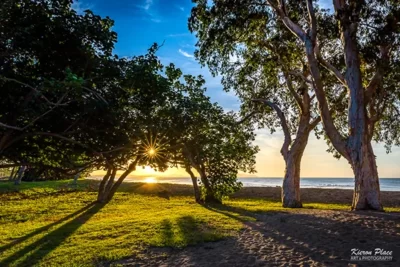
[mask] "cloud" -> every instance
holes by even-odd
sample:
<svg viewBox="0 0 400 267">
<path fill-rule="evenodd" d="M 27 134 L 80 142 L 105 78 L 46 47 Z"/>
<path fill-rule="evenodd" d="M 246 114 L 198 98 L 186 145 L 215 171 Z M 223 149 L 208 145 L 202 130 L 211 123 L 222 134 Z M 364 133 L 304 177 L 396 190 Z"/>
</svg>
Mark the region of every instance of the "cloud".
<svg viewBox="0 0 400 267">
<path fill-rule="evenodd" d="M 149 9 L 153 3 L 153 0 L 146 0 L 145 3 L 146 4 L 142 7 L 146 10 L 150 10 Z"/>
<path fill-rule="evenodd" d="M 181 33 L 177 34 L 170 34 L 166 36 L 168 37 L 180 37 L 189 36 L 192 34 L 188 33 Z M 191 45 L 190 47 L 192 47 Z"/>
<path fill-rule="evenodd" d="M 194 58 L 194 56 L 190 54 L 185 51 L 184 51 L 181 49 L 179 49 L 178 52 L 184 56 L 190 58 Z"/>
<path fill-rule="evenodd" d="M 151 21 L 156 23 L 160 23 L 162 21 L 160 19 L 152 18 Z"/>
<path fill-rule="evenodd" d="M 90 9 L 94 8 L 93 7 L 92 5 L 88 5 L 84 3 L 81 1 L 78 2 L 74 1 L 71 6 L 71 8 L 77 12 L 77 13 L 81 15 L 84 14 L 84 11 Z"/>
<path fill-rule="evenodd" d="M 184 7 L 178 6 L 178 8 L 182 11 L 184 11 Z"/>
</svg>

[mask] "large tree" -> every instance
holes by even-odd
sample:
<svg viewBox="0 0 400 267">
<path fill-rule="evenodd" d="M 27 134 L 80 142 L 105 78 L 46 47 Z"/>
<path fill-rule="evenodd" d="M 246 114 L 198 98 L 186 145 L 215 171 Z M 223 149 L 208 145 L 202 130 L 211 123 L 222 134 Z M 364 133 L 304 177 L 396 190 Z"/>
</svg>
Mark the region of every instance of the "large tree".
<svg viewBox="0 0 400 267">
<path fill-rule="evenodd" d="M 249 122 L 240 123 L 238 115 L 232 112 L 226 113 L 220 105 L 211 102 L 209 97 L 205 95 L 204 78 L 189 76 L 184 76 L 184 83 L 179 86 L 183 92 L 177 99 L 171 118 L 173 119 L 177 135 L 177 157 L 173 157 L 173 163 L 179 163 L 188 172 L 192 179 L 195 192 L 196 202 L 215 202 L 220 203 L 224 197 L 238 190 L 242 184 L 236 180 L 239 171 L 248 172 L 254 172 L 255 155 L 258 151 L 258 147 L 253 145 L 254 138 L 253 127 Z M 200 189 L 195 173 L 199 174 Z"/>
<path fill-rule="evenodd" d="M 197 6 L 193 9 L 189 24 L 190 30 L 195 31 L 199 40 L 197 44 L 198 48 L 196 54 L 201 63 L 208 65 L 214 74 L 222 74 L 225 90 L 234 90 L 242 101 L 242 112 L 249 113 L 255 123 L 261 128 L 268 127 L 273 132 L 278 125 L 282 128 L 284 135 L 284 140 L 281 151 L 286 166 L 282 189 L 282 203 L 284 207 L 301 207 L 300 190 L 300 174 L 301 160 L 308 141 L 310 132 L 318 125 L 320 118 L 316 111 L 316 101 L 313 95 L 311 82 L 301 76 L 305 73 L 302 51 L 298 46 L 293 45 L 295 39 L 291 34 L 284 31 L 269 31 L 268 22 L 262 14 L 257 14 L 251 8 L 247 9 L 220 1 L 214 2 L 212 6 L 208 6 L 202 1 L 198 1 Z M 268 108 L 260 107 L 258 103 L 264 104 Z"/>
<path fill-rule="evenodd" d="M 70 0 L 56 0 L 52 1 L 42 0 L 7 0 L 0 6 L 0 115 L 0 158 L 9 160 L 15 163 L 26 164 L 34 159 L 30 164 L 48 165 L 50 167 L 57 167 L 55 163 L 47 164 L 50 159 L 56 157 L 54 152 L 71 151 L 71 147 L 60 147 L 60 140 L 69 140 L 71 144 L 76 143 L 70 136 L 79 130 L 79 123 L 89 120 L 93 108 L 106 104 L 99 94 L 97 84 L 101 82 L 105 63 L 110 59 L 116 35 L 111 29 L 113 21 L 108 18 L 102 18 L 88 11 L 83 15 L 79 15 L 72 9 Z M 83 152 L 73 148 L 76 158 L 80 158 L 79 153 Z M 49 153 L 45 156 L 46 147 Z"/>
<path fill-rule="evenodd" d="M 313 0 L 301 1 L 276 1 L 272 0 L 260 1 L 241 0 L 234 3 L 227 1 L 213 1 L 222 5 L 233 5 L 240 9 L 250 9 L 253 16 L 262 16 L 269 30 L 291 32 L 297 39 L 294 43 L 303 48 L 305 65 L 309 71 L 302 77 L 311 81 L 319 105 L 319 109 L 325 132 L 332 147 L 351 164 L 355 177 L 355 186 L 352 209 L 368 209 L 383 210 L 380 199 L 379 178 L 371 140 L 384 141 L 388 146 L 399 143 L 398 127 L 399 123 L 399 78 L 398 74 L 399 58 L 399 1 L 333 1 L 335 14 L 318 8 Z M 348 108 L 342 112 L 332 102 L 341 100 L 343 89 L 349 93 L 344 97 L 348 102 Z M 243 34 L 253 35 L 264 34 L 258 31 L 249 31 Z M 239 23 L 240 16 L 233 16 L 228 18 Z M 331 77 L 325 75 L 326 70 L 330 73 Z M 332 85 L 332 76 L 337 81 Z M 206 1 L 200 1 L 203 6 Z M 207 13 L 214 10 L 207 9 Z"/>
</svg>

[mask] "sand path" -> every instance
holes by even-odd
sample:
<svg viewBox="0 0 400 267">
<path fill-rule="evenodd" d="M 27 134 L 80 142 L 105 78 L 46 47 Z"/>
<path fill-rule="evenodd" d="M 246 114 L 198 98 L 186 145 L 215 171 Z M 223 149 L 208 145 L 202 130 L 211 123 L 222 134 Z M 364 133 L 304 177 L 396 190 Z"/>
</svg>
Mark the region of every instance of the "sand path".
<svg viewBox="0 0 400 267">
<path fill-rule="evenodd" d="M 203 244 L 182 249 L 162 248 L 149 248 L 142 255 L 119 262 L 124 266 L 194 266 L 198 267 L 237 266 L 243 267 L 248 266 L 400 266 L 400 214 L 388 214 L 368 212 L 358 212 L 311 210 L 302 209 L 285 212 L 272 212 L 260 214 L 252 214 L 257 220 L 253 222 L 246 222 L 243 230 L 235 237 L 216 242 Z M 364 250 L 373 250 L 377 248 L 382 248 L 388 251 L 393 251 L 394 261 L 390 262 L 351 262 L 350 257 L 352 248 Z"/>
</svg>

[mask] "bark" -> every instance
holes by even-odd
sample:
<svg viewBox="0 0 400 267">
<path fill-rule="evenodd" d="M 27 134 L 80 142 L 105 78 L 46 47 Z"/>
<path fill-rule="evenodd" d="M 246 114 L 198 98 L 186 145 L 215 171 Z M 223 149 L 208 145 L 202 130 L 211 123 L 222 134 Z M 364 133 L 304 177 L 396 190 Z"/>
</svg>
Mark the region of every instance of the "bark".
<svg viewBox="0 0 400 267">
<path fill-rule="evenodd" d="M 286 167 L 285 170 L 285 175 L 283 181 L 281 196 L 282 200 L 282 206 L 286 208 L 301 208 L 302 204 L 300 196 L 300 170 L 301 156 L 288 155 L 290 156 L 285 160 Z"/>
<path fill-rule="evenodd" d="M 359 210 L 368 209 L 379 210 L 383 210 L 380 200 L 380 195 L 379 180 L 375 158 L 369 136 L 368 125 L 368 119 L 366 111 L 366 101 L 364 88 L 362 82 L 362 78 L 359 54 L 356 36 L 358 22 L 350 20 L 345 14 L 346 3 L 335 1 L 335 9 L 339 15 L 341 36 L 342 41 L 344 45 L 344 51 L 346 67 L 346 80 L 350 93 L 350 99 L 348 115 L 349 127 L 350 134 L 347 145 L 350 151 L 350 161 L 355 177 L 355 188 L 353 198 L 352 210 Z M 380 79 L 374 77 L 373 80 L 379 80 Z"/>
<path fill-rule="evenodd" d="M 200 175 L 200 179 L 205 189 L 205 194 L 204 199 L 203 199 L 205 203 L 216 203 L 221 204 L 222 202 L 215 197 L 214 194 L 213 190 L 210 184 L 206 174 L 204 166 L 201 164 L 199 164 L 195 161 L 190 152 L 187 148 L 184 148 L 184 154 L 186 158 L 190 161 L 191 166 L 193 166 L 199 174 Z"/>
<path fill-rule="evenodd" d="M 105 188 L 105 192 L 110 192 L 111 189 L 114 183 L 115 177 L 117 173 L 117 168 L 114 168 L 111 173 L 110 179 L 109 179 Z"/>
<path fill-rule="evenodd" d="M 339 21 L 339 25 L 344 51 L 346 67 L 346 75 L 344 81 L 341 74 L 331 66 L 327 64 L 322 60 L 322 64 L 335 74 L 338 79 L 348 87 L 350 98 L 348 113 L 349 129 L 349 135 L 347 139 L 342 136 L 334 124 L 330 109 L 329 109 L 319 69 L 318 62 L 315 55 L 319 55 L 318 47 L 316 50 L 316 39 L 317 25 L 315 18 L 312 1 L 308 0 L 307 4 L 311 25 L 310 34 L 306 34 L 302 28 L 291 20 L 280 6 L 276 5 L 272 0 L 267 1 L 273 7 L 288 29 L 294 33 L 304 43 L 308 62 L 314 82 L 315 92 L 319 105 L 320 112 L 325 130 L 334 147 L 342 156 L 348 160 L 352 167 L 355 175 L 355 188 L 352 208 L 356 210 L 361 209 L 369 209 L 382 210 L 382 206 L 380 202 L 379 181 L 374 154 L 368 135 L 368 117 L 366 113 L 367 104 L 371 95 L 383 77 L 383 73 L 379 66 L 376 74 L 365 91 L 362 82 L 362 77 L 357 40 L 357 33 L 358 23 L 356 13 L 352 9 L 353 5 L 341 0 L 334 0 L 333 2 L 337 17 Z M 388 60 L 388 47 L 381 47 L 381 64 Z M 354 12 L 354 16 L 348 17 L 349 12 Z"/>
<path fill-rule="evenodd" d="M 206 174 L 203 167 L 202 169 L 200 166 L 200 168 L 196 170 L 199 172 L 201 180 L 205 189 L 205 193 L 204 200 L 205 203 L 214 203 L 221 204 L 222 202 L 218 199 L 215 196 L 212 188 L 210 184 Z"/>
<path fill-rule="evenodd" d="M 114 180 L 117 172 L 117 168 L 112 168 L 108 177 L 104 177 L 99 189 L 98 198 L 98 202 L 102 203 L 106 203 L 110 201 L 112 199 L 116 192 L 119 187 L 127 176 L 136 169 L 137 160 L 136 162 L 131 163 L 127 169 L 118 179 L 114 184 Z"/>
<path fill-rule="evenodd" d="M 97 201 L 101 203 L 102 202 L 103 202 L 105 191 L 104 193 L 105 187 L 107 182 L 110 177 L 111 173 L 111 168 L 109 168 L 108 167 L 107 172 L 103 178 L 99 186 Z"/>
<path fill-rule="evenodd" d="M 76 174 L 75 173 L 73 181 L 73 185 L 77 185 L 77 181 L 81 174 L 81 172 L 80 172 Z"/>
<path fill-rule="evenodd" d="M 383 211 L 383 207 L 381 203 L 380 196 L 380 190 L 379 179 L 376 162 L 375 156 L 372 147 L 371 142 L 367 141 L 362 145 L 360 153 L 361 157 L 353 160 L 352 165 L 355 176 L 355 185 L 354 189 L 352 206 L 352 210 L 367 210 L 371 209 L 374 210 Z"/>
<path fill-rule="evenodd" d="M 284 158 L 286 166 L 285 170 L 285 174 L 282 187 L 282 206 L 286 208 L 301 208 L 302 204 L 300 196 L 300 180 L 301 160 L 304 152 L 307 145 L 310 132 L 317 124 L 315 121 L 310 124 L 309 125 L 310 117 L 309 113 L 301 115 L 299 123 L 298 130 L 296 134 L 296 138 L 287 154 Z"/>
<path fill-rule="evenodd" d="M 112 199 L 118 188 L 122 183 L 127 176 L 132 172 L 135 170 L 136 166 L 132 167 L 129 167 L 119 178 L 116 183 L 112 185 L 112 186 L 109 190 L 107 195 L 106 202 L 108 202 Z"/>
<path fill-rule="evenodd" d="M 14 182 L 15 185 L 20 185 L 21 183 L 22 178 L 24 173 L 26 169 L 26 166 L 21 166 L 18 171 L 17 177 L 15 181 Z"/>
<path fill-rule="evenodd" d="M 186 169 L 186 171 L 190 176 L 192 180 L 194 192 L 195 199 L 197 203 L 201 203 L 201 195 L 199 187 L 197 182 L 197 178 L 194 174 L 189 166 L 187 166 Z"/>
<path fill-rule="evenodd" d="M 17 168 L 13 167 L 11 173 L 9 177 L 9 181 L 13 181 L 12 180 L 14 176 L 15 170 Z"/>
</svg>

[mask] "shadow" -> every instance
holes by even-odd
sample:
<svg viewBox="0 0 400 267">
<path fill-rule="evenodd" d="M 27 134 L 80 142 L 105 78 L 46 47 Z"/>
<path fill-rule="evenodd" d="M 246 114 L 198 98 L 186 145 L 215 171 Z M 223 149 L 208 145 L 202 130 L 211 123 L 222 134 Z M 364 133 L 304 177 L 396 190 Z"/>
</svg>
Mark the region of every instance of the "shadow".
<svg viewBox="0 0 400 267">
<path fill-rule="evenodd" d="M 272 217 L 266 217 L 259 223 L 248 222 L 247 226 L 256 231 L 262 234 L 264 238 L 281 245 L 281 252 L 284 257 L 290 257 L 286 251 L 291 250 L 290 254 L 297 258 L 302 258 L 310 264 L 317 262 L 328 266 L 333 265 L 346 265 L 352 263 L 360 263 L 351 261 L 351 249 L 355 248 L 367 251 L 373 251 L 377 248 L 382 248 L 393 252 L 394 257 L 399 257 L 400 253 L 400 245 L 398 241 L 398 230 L 396 230 L 396 221 L 399 219 L 392 216 L 383 218 L 379 215 L 371 214 L 360 214 L 340 211 L 336 212 L 330 212 L 326 215 L 316 213 L 314 214 L 282 214 Z M 383 266 L 382 262 L 372 262 L 369 265 Z"/>
<path fill-rule="evenodd" d="M 53 227 L 66 221 L 72 218 L 88 209 L 94 205 L 94 203 L 92 203 L 88 205 L 63 218 L 50 224 L 37 229 L 34 231 L 22 237 L 15 240 L 8 244 L 1 247 L 0 248 L 0 253 L 1 253 L 7 250 L 12 247 L 17 245 L 32 237 L 48 230 Z"/>
<path fill-rule="evenodd" d="M 362 212 L 311 210 L 300 209 L 296 210 L 255 213 L 241 208 L 223 205 L 213 205 L 204 207 L 243 222 L 245 226 L 237 238 L 219 241 L 217 247 L 212 246 L 207 255 L 210 261 L 214 258 L 216 265 L 220 264 L 228 266 L 238 264 L 237 260 L 242 260 L 239 266 L 252 266 L 256 265 L 269 266 L 296 265 L 316 266 L 346 266 L 350 264 L 366 264 L 361 262 L 351 261 L 351 249 L 355 248 L 366 251 L 373 251 L 377 248 L 382 248 L 387 251 L 393 251 L 393 262 L 368 262 L 368 266 L 397 266 L 400 258 L 399 228 L 400 214 L 384 214 L 377 212 Z M 208 266 L 201 257 L 201 253 L 189 250 L 185 255 L 190 254 L 191 264 L 198 266 Z M 173 255 L 174 259 L 169 261 L 171 266 L 184 255 Z M 230 252 L 223 252 L 223 247 Z M 253 218 L 253 220 L 246 220 L 246 218 Z"/>
<path fill-rule="evenodd" d="M 163 241 L 167 246 L 171 246 L 173 243 L 174 237 L 174 233 L 172 229 L 172 225 L 170 221 L 171 220 L 164 219 L 161 223 L 161 236 Z"/>
<path fill-rule="evenodd" d="M 123 182 L 118 189 L 118 192 L 123 193 L 131 193 L 143 195 L 147 195 L 156 196 L 161 191 L 166 191 L 170 192 L 172 196 L 193 196 L 193 187 L 190 185 L 175 184 L 161 183 L 154 183 L 132 182 Z"/>
<path fill-rule="evenodd" d="M 279 213 L 287 213 L 284 211 L 250 211 L 243 208 L 228 205 L 224 204 L 205 204 L 202 206 L 211 211 L 219 213 L 234 219 L 246 223 L 244 222 L 259 220 L 257 219 L 261 216 L 260 215 L 266 216 L 264 215 L 273 215 Z"/>
<path fill-rule="evenodd" d="M 77 212 L 68 216 L 69 219 L 77 215 L 78 216 L 53 231 L 42 237 L 38 240 L 9 256 L 0 262 L 0 266 L 8 266 L 16 262 L 28 254 L 29 254 L 22 262 L 18 262 L 18 266 L 33 266 L 38 263 L 47 255 L 56 248 L 94 215 L 105 206 L 101 204 L 92 203 L 92 204 L 80 210 L 81 214 Z M 33 233 L 37 232 L 36 234 L 45 230 L 40 229 L 40 231 L 36 231 L 28 235 L 28 237 L 23 237 L 25 240 L 34 235 Z M 67 220 L 67 217 L 53 224 L 53 226 Z M 23 241 L 19 240 L 19 243 Z"/>
</svg>

